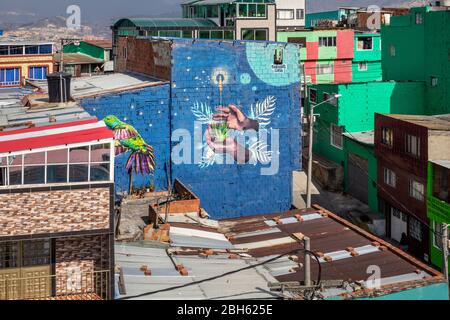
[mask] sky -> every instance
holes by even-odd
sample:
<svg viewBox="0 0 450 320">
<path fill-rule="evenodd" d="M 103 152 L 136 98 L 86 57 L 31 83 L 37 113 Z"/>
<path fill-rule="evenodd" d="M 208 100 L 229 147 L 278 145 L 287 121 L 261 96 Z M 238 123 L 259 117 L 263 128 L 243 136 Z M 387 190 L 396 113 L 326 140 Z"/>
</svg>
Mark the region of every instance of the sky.
<svg viewBox="0 0 450 320">
<path fill-rule="evenodd" d="M 51 17 L 59 15 L 66 16 L 66 8 L 70 5 L 76 4 L 80 6 L 82 19 L 90 23 L 100 23 L 111 20 L 118 17 L 129 16 L 158 16 L 171 14 L 171 16 L 180 16 L 180 3 L 184 0 L 0 0 L 0 22 L 31 22 L 43 18 Z M 351 5 L 366 6 L 371 4 L 378 5 L 385 5 L 395 3 L 404 2 L 401 0 L 307 0 L 307 10 L 311 11 L 326 10 L 330 10 L 343 5 Z"/>
</svg>

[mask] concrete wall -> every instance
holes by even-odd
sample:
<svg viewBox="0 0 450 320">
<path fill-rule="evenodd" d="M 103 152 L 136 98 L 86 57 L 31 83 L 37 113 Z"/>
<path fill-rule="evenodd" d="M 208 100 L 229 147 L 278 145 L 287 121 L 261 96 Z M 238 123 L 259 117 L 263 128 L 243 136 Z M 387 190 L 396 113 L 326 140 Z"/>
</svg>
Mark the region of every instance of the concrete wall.
<svg viewBox="0 0 450 320">
<path fill-rule="evenodd" d="M 268 41 L 276 41 L 276 10 L 275 5 L 267 5 L 267 17 L 265 18 L 242 19 L 236 18 L 235 23 L 236 40 L 241 40 L 241 29 L 268 29 Z"/>
<path fill-rule="evenodd" d="M 304 27 L 305 25 L 305 17 L 306 13 L 305 6 L 305 0 L 276 0 L 276 8 L 277 10 L 282 9 L 289 9 L 294 10 L 294 19 L 290 20 L 285 20 L 277 19 L 277 28 L 285 28 L 300 27 Z M 297 19 L 297 9 L 303 9 L 304 15 L 303 19 Z"/>
</svg>

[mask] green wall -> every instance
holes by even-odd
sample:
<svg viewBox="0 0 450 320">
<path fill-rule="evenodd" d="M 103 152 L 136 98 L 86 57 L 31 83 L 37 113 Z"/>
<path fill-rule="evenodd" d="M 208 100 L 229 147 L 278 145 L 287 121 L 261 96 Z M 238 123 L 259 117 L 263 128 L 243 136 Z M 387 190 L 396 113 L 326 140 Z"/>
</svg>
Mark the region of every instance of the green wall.
<svg viewBox="0 0 450 320">
<path fill-rule="evenodd" d="M 450 11 L 430 11 L 430 6 L 421 8 L 413 8 L 410 14 L 405 16 L 392 17 L 390 26 L 383 26 L 381 32 L 383 41 L 382 54 L 382 64 L 384 80 L 420 80 L 426 83 L 425 97 L 427 107 L 424 114 L 428 115 L 450 113 L 450 61 L 449 57 L 450 29 Z M 415 18 L 417 13 L 422 15 L 422 24 L 417 24 Z M 392 56 L 390 52 L 391 45 L 395 47 L 396 55 Z M 437 77 L 437 85 L 433 87 L 431 77 Z"/>
<path fill-rule="evenodd" d="M 80 42 L 80 43 L 77 47 L 75 44 L 71 44 L 64 46 L 64 53 L 79 53 L 87 55 L 92 57 L 95 58 L 104 60 L 105 56 L 104 49 L 90 44 L 85 42 Z"/>
<path fill-rule="evenodd" d="M 353 82 L 357 82 L 378 81 L 382 80 L 382 73 L 381 50 L 381 38 L 380 34 L 376 33 L 355 33 L 354 40 L 354 58 L 352 64 L 352 70 Z M 372 37 L 372 50 L 358 50 L 358 37 Z M 358 66 L 360 62 L 367 62 L 367 71 L 359 71 Z"/>
<path fill-rule="evenodd" d="M 429 161 L 428 166 L 427 203 L 428 217 L 430 220 L 430 224 L 433 228 L 434 226 L 433 222 L 442 223 L 446 223 L 450 224 L 450 204 L 437 198 L 433 196 L 433 181 L 434 175 L 433 164 Z M 431 261 L 436 267 L 442 268 L 442 251 L 434 246 L 434 233 L 430 231 L 430 245 Z M 450 266 L 449 268 L 449 274 L 450 272 Z M 438 230 L 434 230 L 435 232 Z M 450 264 L 450 257 L 449 262 Z"/>
</svg>

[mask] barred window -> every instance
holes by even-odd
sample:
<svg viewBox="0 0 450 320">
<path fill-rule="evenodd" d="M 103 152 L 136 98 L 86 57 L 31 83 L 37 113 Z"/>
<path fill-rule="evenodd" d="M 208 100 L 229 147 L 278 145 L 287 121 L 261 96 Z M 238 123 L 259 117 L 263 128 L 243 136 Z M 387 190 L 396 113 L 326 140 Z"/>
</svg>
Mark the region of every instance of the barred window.
<svg viewBox="0 0 450 320">
<path fill-rule="evenodd" d="M 411 237 L 419 241 L 422 241 L 422 229 L 420 221 L 419 221 L 413 217 L 410 217 L 409 229 L 409 233 Z"/>
</svg>

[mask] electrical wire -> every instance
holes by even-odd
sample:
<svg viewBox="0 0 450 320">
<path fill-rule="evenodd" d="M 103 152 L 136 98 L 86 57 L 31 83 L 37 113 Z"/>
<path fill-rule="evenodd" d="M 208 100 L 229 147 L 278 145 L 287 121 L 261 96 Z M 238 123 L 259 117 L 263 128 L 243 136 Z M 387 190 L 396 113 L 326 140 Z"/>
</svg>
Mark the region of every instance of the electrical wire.
<svg viewBox="0 0 450 320">
<path fill-rule="evenodd" d="M 392 193 L 387 190 L 376 180 L 371 177 L 368 171 L 360 166 L 359 163 L 355 162 L 356 164 L 361 170 L 369 179 L 374 185 L 375 183 L 375 188 L 382 191 L 386 194 L 389 195 L 392 200 L 397 204 L 401 206 L 404 211 L 412 216 L 421 223 L 428 228 L 430 232 L 434 234 L 436 236 L 440 237 L 442 236 L 440 232 L 436 232 L 432 226 L 407 208 L 406 206 L 392 195 Z M 355 140 L 358 140 L 351 134 L 353 133 L 346 131 L 345 127 L 341 126 L 342 129 L 347 133 Z M 326 126 L 324 126 L 325 130 L 331 135 L 331 130 Z M 320 122 L 321 121 L 326 122 L 318 118 Z M 366 146 L 363 146 L 368 149 L 370 149 Z"/>
<path fill-rule="evenodd" d="M 321 284 L 322 271 L 322 267 L 319 258 L 313 251 L 307 250 L 303 248 L 299 248 L 279 255 L 275 257 L 259 263 L 257 264 L 253 264 L 249 266 L 235 270 L 227 272 L 223 274 L 215 276 L 205 279 L 181 285 L 150 292 L 148 292 L 127 297 L 122 297 L 115 300 L 125 300 L 143 297 L 163 292 L 165 292 L 183 288 L 222 278 L 227 276 L 258 267 L 277 260 L 287 255 L 291 255 L 299 252 L 303 252 L 308 253 L 313 256 L 316 261 L 318 265 L 318 272 L 317 281 L 315 287 L 319 288 Z"/>
</svg>

